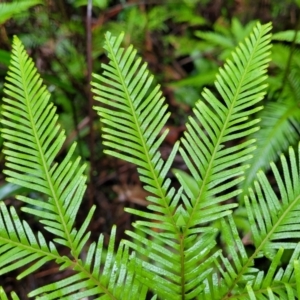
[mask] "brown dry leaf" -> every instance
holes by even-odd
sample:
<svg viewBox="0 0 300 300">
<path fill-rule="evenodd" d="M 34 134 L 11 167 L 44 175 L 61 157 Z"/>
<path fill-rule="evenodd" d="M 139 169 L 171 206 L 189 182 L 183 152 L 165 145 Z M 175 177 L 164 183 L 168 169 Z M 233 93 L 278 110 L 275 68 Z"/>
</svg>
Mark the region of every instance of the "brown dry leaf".
<svg viewBox="0 0 300 300">
<path fill-rule="evenodd" d="M 143 189 L 140 185 L 128 185 L 124 184 L 126 185 L 113 185 L 112 190 L 118 194 L 117 200 L 121 202 L 123 202 L 128 201 L 142 206 L 146 206 L 149 204 L 147 200 L 146 201 L 146 197 L 150 195 L 150 194 Z"/>
</svg>

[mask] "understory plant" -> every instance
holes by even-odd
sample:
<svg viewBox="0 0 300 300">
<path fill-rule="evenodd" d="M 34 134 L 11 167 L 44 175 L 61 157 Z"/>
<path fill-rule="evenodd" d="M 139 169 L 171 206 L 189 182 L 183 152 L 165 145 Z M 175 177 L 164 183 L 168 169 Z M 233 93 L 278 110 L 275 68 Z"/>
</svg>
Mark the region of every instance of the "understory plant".
<svg viewBox="0 0 300 300">
<path fill-rule="evenodd" d="M 6 79 L 1 120 L 5 148 L 7 181 L 31 189 L 33 196 L 17 196 L 18 200 L 23 202 L 22 211 L 36 217 L 53 238 L 47 241 L 41 232 L 36 233 L 18 214 L 13 206 L 0 202 L 0 275 L 25 267 L 19 272 L 18 280 L 33 273 L 50 261 L 55 262 L 61 271 L 70 268 L 72 275 L 31 291 L 27 297 L 42 299 L 147 299 L 300 299 L 300 247 L 299 243 L 300 231 L 299 211 L 300 207 L 299 156 L 300 149 L 290 149 L 287 157 L 282 155 L 280 167 L 271 162 L 273 186 L 262 171 L 258 172 L 254 185 L 245 192 L 236 187 L 245 179 L 244 174 L 257 142 L 249 137 L 259 129 L 255 114 L 262 109 L 261 102 L 265 95 L 268 64 L 270 60 L 271 36 L 271 24 L 262 25 L 258 23 L 248 38 L 238 46 L 216 76 L 215 90 L 204 89 L 201 98 L 194 107 L 194 115 L 190 116 L 181 140 L 175 143 L 167 159 L 163 159 L 159 149 L 168 133 L 164 128 L 170 114 L 159 87 L 153 84 L 153 77 L 132 46 L 125 50 L 121 46 L 123 35 L 116 37 L 107 32 L 104 46 L 109 59 L 101 75 L 94 74 L 92 88 L 95 98 L 99 103 L 95 108 L 99 115 L 103 131 L 102 138 L 108 154 L 135 164 L 145 189 L 149 193 L 147 210 L 127 208 L 127 212 L 136 216 L 137 220 L 119 245 L 115 244 L 116 228 L 112 228 L 108 248 L 104 247 L 104 237 L 101 233 L 97 241 L 90 241 L 90 233 L 87 229 L 96 210 L 94 205 L 80 226 L 76 228 L 75 223 L 86 187 L 85 166 L 74 155 L 76 143 L 72 145 L 64 159 L 59 162 L 54 161 L 66 138 L 64 132 L 57 123 L 56 109 L 50 101 L 50 95 L 19 39 L 14 36 L 10 67 Z M 251 231 L 246 241 L 253 244 L 252 251 L 247 250 L 235 222 L 236 197 L 244 192 L 244 206 Z M 171 174 L 174 158 L 181 156 L 189 172 L 173 170 L 179 183 L 175 185 Z M 271 263 L 266 267 L 260 266 L 257 261 L 263 257 Z M 1 299 L 8 299 L 3 288 L 0 292 Z M 288 258 L 281 264 L 284 251 Z M 13 292 L 12 299 L 19 299 Z"/>
</svg>

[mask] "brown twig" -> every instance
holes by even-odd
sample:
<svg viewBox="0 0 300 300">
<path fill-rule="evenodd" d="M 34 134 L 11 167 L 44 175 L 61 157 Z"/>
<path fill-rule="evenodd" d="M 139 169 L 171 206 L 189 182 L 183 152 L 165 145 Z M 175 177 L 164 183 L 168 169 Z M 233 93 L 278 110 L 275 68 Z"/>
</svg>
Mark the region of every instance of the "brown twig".
<svg viewBox="0 0 300 300">
<path fill-rule="evenodd" d="M 94 195 L 93 174 L 94 160 L 95 162 L 94 153 L 94 134 L 93 123 L 94 119 L 93 102 L 93 98 L 91 90 L 92 70 L 92 13 L 92 0 L 89 0 L 87 7 L 86 25 L 87 43 L 86 47 L 87 49 L 87 69 L 88 89 L 89 111 L 89 121 L 90 121 L 89 125 L 90 129 L 89 139 L 90 161 L 90 172 L 89 193 L 89 206 L 92 206 Z"/>
</svg>

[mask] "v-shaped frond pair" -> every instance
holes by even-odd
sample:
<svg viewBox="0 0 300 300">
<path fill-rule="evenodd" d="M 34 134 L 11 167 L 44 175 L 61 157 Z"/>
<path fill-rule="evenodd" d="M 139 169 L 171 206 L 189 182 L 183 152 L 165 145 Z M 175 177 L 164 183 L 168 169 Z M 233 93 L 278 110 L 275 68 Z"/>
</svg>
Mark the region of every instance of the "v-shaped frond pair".
<svg viewBox="0 0 300 300">
<path fill-rule="evenodd" d="M 137 165 L 141 180 L 145 185 L 145 189 L 153 194 L 147 198 L 152 203 L 148 206 L 149 212 L 127 209 L 127 211 L 148 220 L 139 220 L 134 225 L 139 231 L 144 233 L 148 238 L 143 238 L 135 232 L 127 232 L 134 240 L 124 242 L 141 254 L 151 259 L 151 263 L 140 261 L 141 266 L 148 272 L 142 273 L 146 284 L 162 298 L 175 299 L 192 299 L 204 291 L 203 279 L 212 271 L 211 264 L 219 253 L 210 253 L 215 244 L 216 229 L 206 227 L 210 222 L 230 214 L 232 208 L 236 207 L 235 203 L 219 204 L 239 194 L 241 191 L 232 191 L 233 187 L 243 180 L 242 176 L 246 166 L 241 164 L 248 160 L 251 156 L 254 140 L 227 147 L 227 144 L 244 138 L 258 129 L 256 125 L 258 121 L 250 117 L 262 107 L 254 107 L 264 97 L 266 85 L 263 84 L 270 53 L 270 24 L 264 25 L 258 24 L 248 39 L 236 49 L 231 58 L 219 72 L 215 85 L 221 97 L 221 101 L 210 91 L 206 89 L 203 94 L 204 101 L 196 103 L 195 118 L 190 118 L 180 152 L 191 173 L 196 189 L 191 189 L 191 185 L 181 173 L 176 174 L 182 186 L 176 193 L 167 175 L 179 147 L 176 143 L 167 161 L 162 160 L 159 148 L 168 131 L 162 132 L 168 116 L 158 87 L 152 87 L 153 78 L 146 69 L 146 64 L 141 64 L 141 60 L 136 58 L 136 53 L 131 46 L 126 50 L 120 47 L 122 35 L 116 38 L 107 33 L 105 45 L 110 62 L 103 66 L 104 72 L 102 76 L 94 75 L 93 91 L 96 95 L 95 99 L 104 105 L 96 108 L 103 124 L 103 132 L 104 144 L 109 148 L 104 152 L 126 160 Z M 150 263 L 156 264 L 154 269 Z"/>
</svg>

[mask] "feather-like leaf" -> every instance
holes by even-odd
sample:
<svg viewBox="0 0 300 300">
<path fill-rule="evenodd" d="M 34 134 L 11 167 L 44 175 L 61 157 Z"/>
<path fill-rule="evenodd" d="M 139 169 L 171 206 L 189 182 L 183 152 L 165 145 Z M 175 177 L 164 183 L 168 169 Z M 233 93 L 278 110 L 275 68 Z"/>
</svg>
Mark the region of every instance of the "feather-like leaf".
<svg viewBox="0 0 300 300">
<path fill-rule="evenodd" d="M 54 163 L 55 158 L 64 143 L 65 137 L 64 133 L 57 124 L 58 117 L 55 113 L 56 109 L 49 100 L 50 96 L 40 77 L 33 63 L 32 59 L 28 57 L 20 40 L 14 36 L 11 61 L 4 90 L 7 97 L 2 98 L 4 102 L 1 121 L 4 127 L 1 131 L 4 141 L 6 160 L 6 168 L 4 172 L 8 177 L 8 181 L 37 191 L 44 194 L 49 198 L 48 202 L 21 196 L 17 198 L 31 205 L 23 207 L 24 211 L 41 217 L 46 229 L 59 237 L 56 241 L 70 247 L 74 253 L 79 253 L 79 243 L 75 243 L 71 233 L 75 218 L 85 190 L 86 177 L 82 175 L 86 166 L 80 166 L 80 158 L 73 162 L 71 160 L 76 144 L 71 147 L 65 159 L 59 164 Z"/>
<path fill-rule="evenodd" d="M 264 97 L 266 85 L 262 83 L 266 78 L 266 71 L 270 54 L 270 24 L 264 25 L 257 24 L 252 33 L 235 51 L 232 55 L 232 59 L 227 61 L 224 67 L 220 70 L 215 83 L 216 88 L 222 98 L 222 102 L 209 90 L 205 89 L 202 95 L 204 100 L 197 103 L 194 110 L 195 118 L 191 117 L 182 141 L 180 152 L 194 179 L 197 183 L 198 195 L 191 195 L 188 186 L 180 179 L 184 189 L 190 200 L 188 212 L 191 217 L 187 221 L 187 228 L 195 226 L 218 218 L 229 213 L 233 206 L 223 205 L 218 209 L 216 209 L 221 201 L 229 200 L 233 195 L 227 191 L 244 179 L 242 175 L 247 167 L 245 162 L 251 158 L 251 154 L 255 147 L 251 145 L 255 140 L 248 141 L 238 145 L 224 148 L 227 143 L 247 136 L 257 130 L 256 124 L 258 120 L 248 121 L 252 114 L 262 108 L 254 106 Z M 217 196 L 222 193 L 222 197 Z"/>
<path fill-rule="evenodd" d="M 21 274 L 18 275 L 18 279 L 20 279 L 36 270 L 42 265 L 49 261 L 54 260 L 61 262 L 65 260 L 60 257 L 53 243 L 47 244 L 40 232 L 36 238 L 28 224 L 24 221 L 22 222 L 19 218 L 14 208 L 12 206 L 9 211 L 4 203 L 0 201 L 0 274 L 5 274 L 26 265 L 29 265 L 28 269 L 24 270 Z"/>
</svg>

